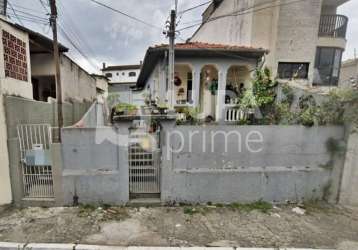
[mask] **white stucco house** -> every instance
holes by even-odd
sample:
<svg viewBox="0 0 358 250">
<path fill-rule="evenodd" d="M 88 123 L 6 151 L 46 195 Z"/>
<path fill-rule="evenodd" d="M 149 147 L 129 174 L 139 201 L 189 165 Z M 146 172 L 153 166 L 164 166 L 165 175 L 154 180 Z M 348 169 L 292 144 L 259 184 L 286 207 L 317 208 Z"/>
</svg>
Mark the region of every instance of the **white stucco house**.
<svg viewBox="0 0 358 250">
<path fill-rule="evenodd" d="M 337 8 L 350 0 L 322 0 L 296 1 L 280 0 L 276 1 L 262 0 L 213 0 L 202 16 L 202 23 L 189 41 L 194 42 L 200 42 L 217 43 L 231 45 L 240 45 L 265 48 L 271 52 L 265 57 L 265 63 L 277 77 L 287 82 L 294 80 L 302 86 L 338 86 L 342 54 L 346 47 L 346 34 L 348 18 L 337 14 Z"/>
<path fill-rule="evenodd" d="M 119 95 L 119 98 L 122 103 L 128 103 L 140 106 L 144 104 L 144 98 L 142 92 L 136 90 L 136 84 L 141 68 L 141 64 L 131 65 L 121 65 L 107 66 L 104 62 L 102 70 L 104 76 L 106 76 L 109 80 L 109 94 L 115 94 Z"/>
<path fill-rule="evenodd" d="M 176 44 L 175 53 L 175 79 L 174 86 L 170 86 L 167 80 L 167 57 L 168 45 L 160 45 L 151 47 L 147 50 L 139 77 L 137 83 L 137 88 L 141 89 L 160 105 L 164 104 L 170 109 L 179 109 L 185 107 L 197 108 L 199 114 L 202 119 L 208 118 L 219 122 L 229 120 L 232 112 L 237 109 L 237 103 L 235 98 L 239 95 L 240 89 L 249 88 L 251 83 L 251 75 L 267 52 L 266 49 L 241 46 L 234 46 L 218 44 L 196 43 L 180 43 Z"/>
</svg>

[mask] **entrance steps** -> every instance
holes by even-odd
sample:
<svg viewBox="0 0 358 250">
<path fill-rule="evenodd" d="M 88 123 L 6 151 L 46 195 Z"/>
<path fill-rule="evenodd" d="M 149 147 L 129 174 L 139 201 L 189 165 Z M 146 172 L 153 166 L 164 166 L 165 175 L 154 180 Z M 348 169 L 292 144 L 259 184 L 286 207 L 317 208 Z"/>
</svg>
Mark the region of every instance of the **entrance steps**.
<svg viewBox="0 0 358 250">
<path fill-rule="evenodd" d="M 162 204 L 160 197 L 157 197 L 152 195 L 150 196 L 140 196 L 134 197 L 128 202 L 128 206 L 139 207 L 144 207 L 153 206 L 153 207 L 157 206 L 161 206 Z"/>
</svg>

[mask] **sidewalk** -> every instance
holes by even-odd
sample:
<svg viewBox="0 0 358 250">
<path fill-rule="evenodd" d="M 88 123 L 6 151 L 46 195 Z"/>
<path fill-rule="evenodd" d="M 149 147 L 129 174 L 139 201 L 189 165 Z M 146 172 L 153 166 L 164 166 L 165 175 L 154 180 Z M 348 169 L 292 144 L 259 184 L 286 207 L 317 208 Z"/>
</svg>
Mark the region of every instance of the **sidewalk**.
<svg viewBox="0 0 358 250">
<path fill-rule="evenodd" d="M 233 247 L 264 248 L 270 249 L 274 248 L 321 249 L 336 249 L 341 246 L 340 250 L 358 250 L 357 245 L 350 246 L 341 242 L 358 241 L 358 208 L 339 207 L 326 204 L 321 205 L 307 205 L 303 208 L 299 208 L 295 205 L 280 206 L 269 209 L 252 205 L 244 206 L 237 204 L 226 205 L 212 204 L 204 206 L 191 206 L 187 205 L 170 207 L 135 208 L 131 207 L 112 207 L 106 206 L 100 207 L 84 206 L 76 207 L 8 209 L 0 213 L 0 242 L 59 243 L 69 243 L 68 249 L 73 249 L 72 243 L 91 245 L 123 246 L 125 250 L 127 246 L 148 246 L 175 247 L 225 247 L 229 250 Z"/>
<path fill-rule="evenodd" d="M 235 248 L 211 247 L 210 248 L 204 247 L 124 247 L 110 246 L 88 245 L 64 244 L 34 244 L 12 243 L 0 242 L 0 250 L 60 250 L 334 250 L 332 249 L 324 249 L 292 248 Z"/>
</svg>

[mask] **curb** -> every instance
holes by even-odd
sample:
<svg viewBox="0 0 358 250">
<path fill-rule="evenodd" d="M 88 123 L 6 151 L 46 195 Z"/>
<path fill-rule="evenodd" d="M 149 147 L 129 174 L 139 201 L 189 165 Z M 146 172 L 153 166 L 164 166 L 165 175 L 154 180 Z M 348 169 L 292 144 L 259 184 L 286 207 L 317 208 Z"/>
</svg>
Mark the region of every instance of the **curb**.
<svg viewBox="0 0 358 250">
<path fill-rule="evenodd" d="M 4 242 L 0 242 L 0 250 L 321 250 L 319 249 L 299 248 L 247 248 L 225 247 L 131 247 L 109 246 L 94 245 L 72 244 L 58 244 L 36 243 L 18 243 Z M 322 250 L 335 250 L 333 249 L 321 249 Z"/>
</svg>

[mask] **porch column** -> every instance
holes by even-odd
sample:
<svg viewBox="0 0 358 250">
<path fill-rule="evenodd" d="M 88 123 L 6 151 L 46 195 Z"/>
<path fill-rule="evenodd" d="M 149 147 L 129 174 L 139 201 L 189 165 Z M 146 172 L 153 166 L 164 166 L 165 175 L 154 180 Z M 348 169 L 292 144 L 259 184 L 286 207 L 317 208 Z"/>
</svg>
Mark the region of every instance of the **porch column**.
<svg viewBox="0 0 358 250">
<path fill-rule="evenodd" d="M 192 91 L 193 105 L 195 108 L 199 108 L 200 104 L 200 69 L 196 67 L 195 70 L 192 71 L 193 80 L 192 85 Z"/>
<path fill-rule="evenodd" d="M 216 121 L 220 123 L 223 123 L 224 121 L 225 101 L 226 86 L 227 68 L 225 67 L 226 68 L 221 68 L 219 72 L 218 73 L 218 89 L 217 96 L 216 115 Z"/>
</svg>

